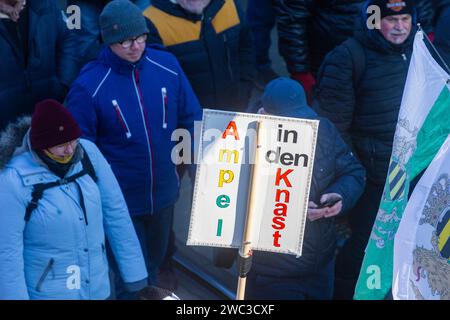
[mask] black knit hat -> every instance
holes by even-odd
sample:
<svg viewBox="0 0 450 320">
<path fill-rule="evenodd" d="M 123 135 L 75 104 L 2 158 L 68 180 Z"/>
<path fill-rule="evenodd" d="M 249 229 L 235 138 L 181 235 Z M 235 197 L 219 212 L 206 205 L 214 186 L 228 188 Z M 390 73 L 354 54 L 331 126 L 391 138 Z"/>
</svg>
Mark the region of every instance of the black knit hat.
<svg viewBox="0 0 450 320">
<path fill-rule="evenodd" d="M 381 19 L 388 16 L 404 14 L 409 14 L 413 15 L 415 11 L 416 4 L 414 0 L 372 0 L 372 4 L 380 7 L 381 13 Z"/>
<path fill-rule="evenodd" d="M 104 43 L 108 45 L 126 40 L 130 38 L 136 37 L 149 32 L 145 19 L 140 9 L 134 4 L 128 0 L 114 0 L 106 5 L 101 14 L 99 20 L 101 32 Z"/>
</svg>

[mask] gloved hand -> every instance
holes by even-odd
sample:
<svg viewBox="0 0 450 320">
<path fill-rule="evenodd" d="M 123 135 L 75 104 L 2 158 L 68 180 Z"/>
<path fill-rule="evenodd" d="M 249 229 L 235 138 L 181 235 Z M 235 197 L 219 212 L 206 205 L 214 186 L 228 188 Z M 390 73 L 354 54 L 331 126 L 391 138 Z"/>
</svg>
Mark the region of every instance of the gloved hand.
<svg viewBox="0 0 450 320">
<path fill-rule="evenodd" d="M 17 22 L 20 16 L 20 12 L 21 12 L 25 5 L 25 1 L 23 0 L 0 0 L 0 13 L 2 13 L 6 15 L 12 20 L 15 22 Z"/>
<path fill-rule="evenodd" d="M 299 73 L 295 73 L 291 75 L 291 78 L 299 82 L 303 87 L 307 96 L 308 104 L 310 105 L 312 104 L 313 96 L 313 89 L 316 84 L 316 81 L 313 75 L 309 72 L 303 72 Z"/>
<path fill-rule="evenodd" d="M 138 292 L 137 295 L 137 299 L 142 300 L 179 300 L 181 299 L 172 292 L 166 289 L 157 287 L 155 286 L 148 286 Z"/>
</svg>

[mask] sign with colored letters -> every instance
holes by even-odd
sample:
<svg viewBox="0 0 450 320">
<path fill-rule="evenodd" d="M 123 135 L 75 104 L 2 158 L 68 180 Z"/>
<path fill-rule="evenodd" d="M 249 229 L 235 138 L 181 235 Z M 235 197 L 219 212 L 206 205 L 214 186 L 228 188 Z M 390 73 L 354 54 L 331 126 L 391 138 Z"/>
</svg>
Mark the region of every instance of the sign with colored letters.
<svg viewBox="0 0 450 320">
<path fill-rule="evenodd" d="M 237 113 L 204 109 L 191 219 L 187 245 L 194 245 L 241 248 L 250 192 L 253 200 L 252 249 L 297 255 L 301 255 L 301 251 L 311 182 L 319 121 L 253 114 Z M 254 162 L 252 191 L 250 189 L 251 169 Z M 259 121 L 259 130 L 256 132 L 256 125 Z"/>
</svg>

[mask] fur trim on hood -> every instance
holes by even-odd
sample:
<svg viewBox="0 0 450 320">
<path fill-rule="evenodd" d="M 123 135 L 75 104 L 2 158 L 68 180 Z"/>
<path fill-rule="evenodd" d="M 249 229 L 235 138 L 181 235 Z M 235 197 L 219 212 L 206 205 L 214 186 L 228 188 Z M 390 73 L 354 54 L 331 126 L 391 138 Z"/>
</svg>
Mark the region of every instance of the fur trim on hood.
<svg viewBox="0 0 450 320">
<path fill-rule="evenodd" d="M 29 130 L 31 125 L 31 116 L 25 116 L 20 118 L 15 122 L 8 125 L 4 131 L 0 133 L 0 170 L 2 170 L 15 154 L 16 149 L 23 146 L 24 142 L 23 143 L 24 138 Z"/>
</svg>

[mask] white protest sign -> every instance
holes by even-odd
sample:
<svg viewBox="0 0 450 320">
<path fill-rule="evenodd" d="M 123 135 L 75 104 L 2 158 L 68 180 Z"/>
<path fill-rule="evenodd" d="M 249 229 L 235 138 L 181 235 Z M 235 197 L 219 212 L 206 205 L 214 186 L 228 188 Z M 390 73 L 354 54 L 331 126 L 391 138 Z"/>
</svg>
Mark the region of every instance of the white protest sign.
<svg viewBox="0 0 450 320">
<path fill-rule="evenodd" d="M 250 161 L 256 157 L 251 151 L 256 149 L 256 123 L 260 122 L 257 153 L 258 162 L 255 166 L 253 194 L 253 212 L 252 249 L 300 255 L 301 251 L 313 166 L 318 127 L 319 121 L 252 114 L 236 113 L 204 109 L 197 172 L 194 190 L 194 197 L 187 245 L 197 245 L 240 248 L 242 244 L 243 233 L 247 211 L 251 168 Z"/>
</svg>

